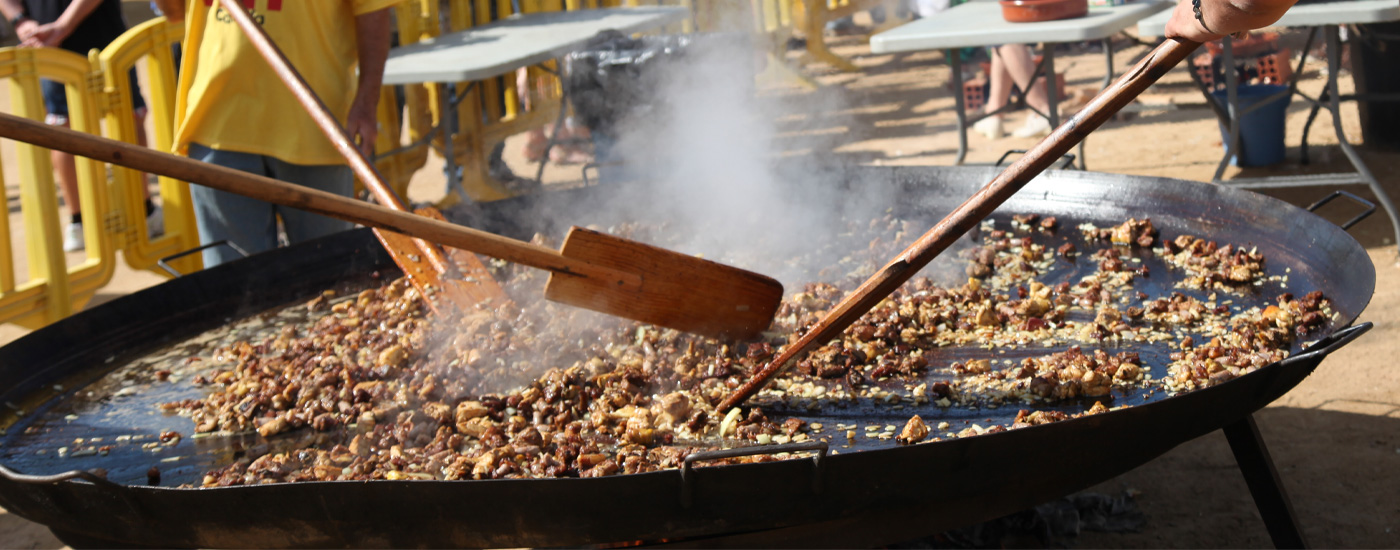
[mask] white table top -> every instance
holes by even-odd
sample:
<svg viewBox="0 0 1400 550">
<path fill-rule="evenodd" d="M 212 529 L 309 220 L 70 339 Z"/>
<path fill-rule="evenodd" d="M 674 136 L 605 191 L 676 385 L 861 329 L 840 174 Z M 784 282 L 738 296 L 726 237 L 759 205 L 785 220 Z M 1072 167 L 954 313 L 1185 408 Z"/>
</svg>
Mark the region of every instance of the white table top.
<svg viewBox="0 0 1400 550">
<path fill-rule="evenodd" d="M 1333 2 L 1316 2 L 1296 5 L 1289 9 L 1285 14 L 1273 27 L 1298 27 L 1361 23 L 1379 23 L 1400 20 L 1400 3 L 1396 0 L 1345 0 Z M 1170 10 L 1142 19 L 1137 26 L 1139 36 L 1164 36 L 1165 26 L 1170 16 Z"/>
<path fill-rule="evenodd" d="M 1170 0 L 1141 0 L 1120 6 L 1092 7 L 1085 17 L 1034 23 L 1011 23 L 1004 20 L 999 3 L 993 0 L 974 0 L 930 17 L 923 18 L 873 36 L 869 39 L 873 53 L 890 53 L 1010 44 L 1059 43 L 1101 39 L 1126 29 L 1142 18 L 1162 10 L 1166 10 L 1175 3 Z"/>
<path fill-rule="evenodd" d="M 629 34 L 682 21 L 689 11 L 681 7 L 650 6 L 536 13 L 513 17 L 391 50 L 385 69 L 383 84 L 390 85 L 436 82 L 460 82 L 482 80 L 557 58 L 577 49 L 601 31 L 610 29 Z"/>
</svg>

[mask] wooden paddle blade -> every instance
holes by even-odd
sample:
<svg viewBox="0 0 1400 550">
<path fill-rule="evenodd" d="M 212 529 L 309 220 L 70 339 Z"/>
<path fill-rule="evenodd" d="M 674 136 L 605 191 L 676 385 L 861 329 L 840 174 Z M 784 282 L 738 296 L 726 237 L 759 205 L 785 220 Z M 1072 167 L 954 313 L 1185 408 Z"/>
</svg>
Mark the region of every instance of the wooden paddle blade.
<svg viewBox="0 0 1400 550">
<path fill-rule="evenodd" d="M 410 282 L 425 298 L 430 308 L 437 314 L 447 314 L 473 311 L 478 304 L 489 307 L 493 304 L 500 305 L 507 300 L 503 291 L 489 275 L 482 279 L 474 277 L 456 278 L 454 273 L 444 274 L 431 260 L 431 251 L 424 251 L 420 240 L 390 231 L 375 229 L 375 235 Z"/>
<path fill-rule="evenodd" d="M 475 254 L 461 249 L 443 246 L 447 258 L 461 275 L 460 280 L 454 277 L 450 282 L 452 286 L 460 287 L 461 291 L 471 298 L 473 303 L 489 301 L 496 305 L 504 304 L 509 298 L 479 257 Z M 447 221 L 439 209 L 431 207 L 421 207 L 414 210 L 414 214 L 442 221 Z"/>
<path fill-rule="evenodd" d="M 629 287 L 581 276 L 553 272 L 546 287 L 546 299 L 683 331 L 712 336 L 745 339 L 753 337 L 769 327 L 783 294 L 782 284 L 769 277 L 707 260 L 573 226 L 561 250 L 564 256 L 640 276 L 640 287 Z"/>
</svg>

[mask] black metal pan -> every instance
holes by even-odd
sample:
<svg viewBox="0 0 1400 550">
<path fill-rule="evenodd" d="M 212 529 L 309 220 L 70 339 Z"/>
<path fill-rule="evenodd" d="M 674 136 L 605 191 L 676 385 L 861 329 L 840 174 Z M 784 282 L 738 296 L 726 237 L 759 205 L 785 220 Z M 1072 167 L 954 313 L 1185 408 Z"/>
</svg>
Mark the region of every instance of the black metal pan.
<svg viewBox="0 0 1400 550">
<path fill-rule="evenodd" d="M 0 451 L 0 504 L 11 512 L 48 525 L 68 543 L 198 547 L 550 546 L 682 539 L 697 544 L 850 546 L 887 543 L 1003 515 L 1109 479 L 1158 456 L 1176 445 L 1245 418 L 1299 383 L 1331 352 L 1366 330 L 1349 326 L 1366 306 L 1374 289 L 1374 272 L 1366 252 L 1340 228 L 1310 213 L 1268 197 L 1217 186 L 1165 179 L 1056 171 L 1042 176 L 1005 205 L 998 217 L 1026 211 L 1058 216 L 1066 228 L 1085 221 L 1105 225 L 1148 215 L 1165 236 L 1186 233 L 1227 242 L 1251 243 L 1267 256 L 1269 273 L 1289 271 L 1292 289 L 1324 291 L 1340 316 L 1311 347 L 1285 360 L 1227 383 L 1183 395 L 1121 395 L 1118 400 L 1133 407 L 1055 424 L 910 446 L 802 447 L 816 457 L 738 466 L 703 467 L 705 455 L 695 456 L 693 469 L 591 479 L 337 482 L 198 489 L 141 486 L 151 459 L 123 461 L 120 448 L 105 457 L 36 458 L 44 433 L 24 433 L 50 410 L 122 363 L 226 322 L 310 297 L 324 288 L 392 276 L 394 267 L 365 231 L 349 233 L 201 272 L 94 308 L 0 348 L 0 398 L 28 414 L 9 424 Z M 996 172 L 981 168 L 852 168 L 844 174 L 854 195 L 896 188 L 905 215 L 938 214 L 940 196 L 967 196 Z M 548 218 L 563 225 L 591 223 L 586 214 L 618 200 L 617 189 L 597 188 L 486 205 L 473 220 L 495 232 L 527 237 Z M 805 419 L 896 423 L 916 411 L 927 418 L 1004 423 L 1016 410 L 897 411 L 864 404 L 800 413 Z M 229 450 L 202 452 L 188 439 L 174 447 L 163 484 L 196 481 L 202 465 L 228 457 Z M 106 467 L 109 481 L 69 470 Z M 1070 265 L 1054 276 L 1072 277 L 1079 269 Z"/>
</svg>

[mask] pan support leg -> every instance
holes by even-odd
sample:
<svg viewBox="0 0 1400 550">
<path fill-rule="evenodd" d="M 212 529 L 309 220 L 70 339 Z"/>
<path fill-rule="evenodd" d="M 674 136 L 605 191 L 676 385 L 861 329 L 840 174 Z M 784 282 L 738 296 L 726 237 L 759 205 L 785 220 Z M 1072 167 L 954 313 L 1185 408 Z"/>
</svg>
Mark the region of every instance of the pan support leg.
<svg viewBox="0 0 1400 550">
<path fill-rule="evenodd" d="M 1276 548 L 1306 548 L 1307 544 L 1298 526 L 1295 514 L 1277 471 L 1252 415 L 1223 427 L 1224 433 L 1273 542 Z"/>
</svg>

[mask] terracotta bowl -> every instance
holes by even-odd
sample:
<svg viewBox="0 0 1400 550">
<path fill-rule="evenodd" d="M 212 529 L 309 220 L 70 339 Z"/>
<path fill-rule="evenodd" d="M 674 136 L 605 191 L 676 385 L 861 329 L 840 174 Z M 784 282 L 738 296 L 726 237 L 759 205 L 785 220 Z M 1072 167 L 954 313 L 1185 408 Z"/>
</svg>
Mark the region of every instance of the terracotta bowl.
<svg viewBox="0 0 1400 550">
<path fill-rule="evenodd" d="M 1004 19 L 1009 22 L 1037 22 L 1080 17 L 1086 15 L 1088 11 L 1088 0 L 1000 0 Z"/>
</svg>

